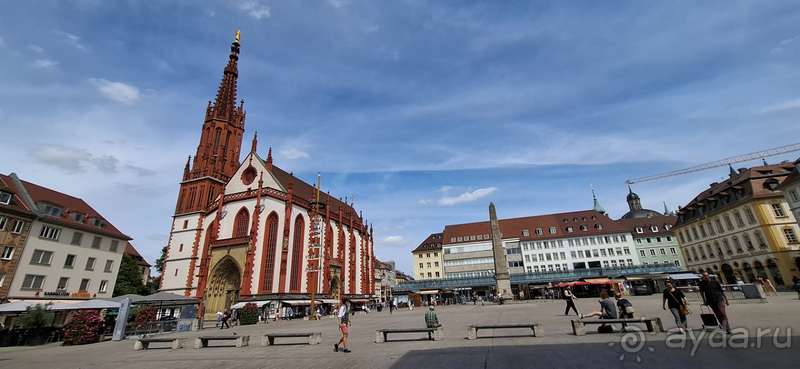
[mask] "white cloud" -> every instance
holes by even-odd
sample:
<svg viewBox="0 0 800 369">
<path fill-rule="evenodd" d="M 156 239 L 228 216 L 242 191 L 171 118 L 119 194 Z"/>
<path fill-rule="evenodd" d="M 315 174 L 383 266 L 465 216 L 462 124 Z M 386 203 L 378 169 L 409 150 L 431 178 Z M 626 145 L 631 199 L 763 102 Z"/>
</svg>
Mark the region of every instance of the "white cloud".
<svg viewBox="0 0 800 369">
<path fill-rule="evenodd" d="M 498 187 L 490 187 L 476 190 L 472 192 L 466 192 L 457 197 L 444 197 L 438 200 L 436 204 L 448 206 L 458 204 L 458 203 L 475 201 L 489 194 L 498 190 Z"/>
<path fill-rule="evenodd" d="M 54 31 L 58 33 L 65 37 L 64 40 L 67 44 L 71 45 L 81 50 L 85 50 L 85 46 L 80 43 L 80 39 L 82 38 L 76 35 L 61 31 L 57 30 Z"/>
<path fill-rule="evenodd" d="M 281 151 L 281 153 L 284 157 L 288 159 L 292 159 L 309 158 L 309 154 L 303 151 L 293 148 L 288 148 L 290 149 L 285 149 Z"/>
<path fill-rule="evenodd" d="M 0 39 L 0 47 L 1 47 L 5 46 L 3 42 L 3 38 L 1 36 Z"/>
<path fill-rule="evenodd" d="M 31 50 L 37 53 L 41 53 L 40 54 L 44 52 L 44 49 L 37 45 L 31 44 L 27 47 Z"/>
<path fill-rule="evenodd" d="M 349 4 L 349 1 L 347 0 L 329 0 L 330 4 L 337 8 L 339 8 Z"/>
<path fill-rule="evenodd" d="M 240 9 L 248 12 L 249 15 L 259 20 L 263 18 L 269 18 L 271 10 L 268 6 L 262 5 L 259 0 L 249 0 L 242 2 L 239 6 Z"/>
<path fill-rule="evenodd" d="M 790 39 L 784 40 L 780 42 L 778 46 L 781 46 L 792 42 L 800 38 L 800 35 L 796 35 L 796 36 Z"/>
<path fill-rule="evenodd" d="M 794 109 L 800 107 L 800 98 L 797 99 L 765 107 L 760 110 L 761 113 L 768 113 L 781 111 L 785 110 Z"/>
<path fill-rule="evenodd" d="M 88 81 L 95 85 L 106 98 L 126 104 L 131 104 L 139 99 L 139 89 L 138 87 L 120 82 L 113 82 L 103 79 L 97 79 L 93 78 Z"/>
<path fill-rule="evenodd" d="M 38 59 L 32 63 L 32 67 L 39 69 L 50 69 L 54 67 L 59 63 L 56 61 L 51 60 L 47 59 Z"/>
<path fill-rule="evenodd" d="M 388 236 L 378 242 L 382 245 L 393 247 L 403 246 L 409 244 L 410 242 L 402 236 Z"/>
<path fill-rule="evenodd" d="M 210 11 L 209 13 L 209 17 L 215 17 L 216 13 L 214 11 Z"/>
<path fill-rule="evenodd" d="M 40 145 L 29 150 L 29 155 L 36 161 L 42 164 L 56 167 L 68 173 L 78 173 L 87 171 L 81 163 L 91 160 L 92 156 L 89 150 L 57 145 Z"/>
</svg>

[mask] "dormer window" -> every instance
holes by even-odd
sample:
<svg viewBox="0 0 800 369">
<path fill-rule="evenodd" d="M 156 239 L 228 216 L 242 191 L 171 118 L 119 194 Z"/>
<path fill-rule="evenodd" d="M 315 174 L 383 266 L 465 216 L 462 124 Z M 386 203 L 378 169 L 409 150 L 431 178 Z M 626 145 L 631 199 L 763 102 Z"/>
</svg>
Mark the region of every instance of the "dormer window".
<svg viewBox="0 0 800 369">
<path fill-rule="evenodd" d="M 106 224 L 104 220 L 99 218 L 89 218 L 89 220 L 92 224 L 94 227 L 98 227 L 99 228 L 105 226 Z"/>
<path fill-rule="evenodd" d="M 543 233 L 543 232 L 542 228 L 537 228 L 535 232 L 538 235 L 542 235 Z"/>
<path fill-rule="evenodd" d="M 0 203 L 8 205 L 9 204 L 10 204 L 12 197 L 13 197 L 11 193 L 0 191 Z"/>
<path fill-rule="evenodd" d="M 41 204 L 42 205 L 39 205 L 40 209 L 45 215 L 49 215 L 55 217 L 60 217 L 61 215 L 62 209 L 58 207 L 47 204 Z"/>
<path fill-rule="evenodd" d="M 572 233 L 574 230 L 572 226 L 568 226 L 567 228 L 566 226 L 566 230 L 568 233 Z"/>
<path fill-rule="evenodd" d="M 585 225 L 581 225 L 580 228 L 583 231 L 587 231 L 588 229 L 589 228 Z"/>
<path fill-rule="evenodd" d="M 668 230 L 672 228 L 672 226 L 668 224 L 667 224 L 665 225 L 664 226 L 665 230 Z"/>
<path fill-rule="evenodd" d="M 528 237 L 529 235 L 529 230 L 525 229 L 527 230 L 523 230 L 522 233 L 524 237 Z"/>
<path fill-rule="evenodd" d="M 641 227 L 636 227 L 635 229 L 637 233 L 641 233 L 639 234 L 643 233 L 643 228 Z"/>
<path fill-rule="evenodd" d="M 82 223 L 85 218 L 86 217 L 82 214 L 73 212 L 70 215 L 73 220 L 74 221 L 78 223 Z"/>
<path fill-rule="evenodd" d="M 557 228 L 555 227 L 550 227 L 549 232 L 550 230 L 550 234 L 556 234 L 557 232 Z"/>
<path fill-rule="evenodd" d="M 658 227 L 656 226 L 651 226 L 650 229 L 653 232 L 658 232 Z"/>
<path fill-rule="evenodd" d="M 594 225 L 594 227 L 599 230 L 602 230 L 603 229 L 602 224 L 598 223 Z"/>
</svg>

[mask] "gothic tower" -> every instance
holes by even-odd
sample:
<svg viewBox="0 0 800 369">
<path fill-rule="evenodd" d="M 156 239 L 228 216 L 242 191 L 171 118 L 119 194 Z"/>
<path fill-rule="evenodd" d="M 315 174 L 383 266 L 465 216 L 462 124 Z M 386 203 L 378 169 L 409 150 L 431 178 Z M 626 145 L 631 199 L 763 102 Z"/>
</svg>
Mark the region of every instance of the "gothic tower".
<svg viewBox="0 0 800 369">
<path fill-rule="evenodd" d="M 236 38 L 232 45 L 228 63 L 224 70 L 222 81 L 214 102 L 209 101 L 202 130 L 200 141 L 192 166 L 187 162 L 182 180 L 175 213 L 176 215 L 205 210 L 208 203 L 221 193 L 225 185 L 238 168 L 242 138 L 245 122 L 245 113 L 242 100 L 237 108 L 236 103 L 236 96 L 238 72 L 238 55 L 240 51 L 239 32 L 237 31 Z"/>
</svg>

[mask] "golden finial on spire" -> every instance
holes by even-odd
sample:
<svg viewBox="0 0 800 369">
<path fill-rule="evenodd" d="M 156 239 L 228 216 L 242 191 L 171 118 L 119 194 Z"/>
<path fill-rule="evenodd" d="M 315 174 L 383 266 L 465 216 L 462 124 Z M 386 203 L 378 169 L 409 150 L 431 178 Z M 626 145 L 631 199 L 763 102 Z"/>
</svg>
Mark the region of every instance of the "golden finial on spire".
<svg viewBox="0 0 800 369">
<path fill-rule="evenodd" d="M 239 30 L 237 30 L 235 34 L 235 41 L 238 43 L 240 40 L 241 31 Z"/>
</svg>

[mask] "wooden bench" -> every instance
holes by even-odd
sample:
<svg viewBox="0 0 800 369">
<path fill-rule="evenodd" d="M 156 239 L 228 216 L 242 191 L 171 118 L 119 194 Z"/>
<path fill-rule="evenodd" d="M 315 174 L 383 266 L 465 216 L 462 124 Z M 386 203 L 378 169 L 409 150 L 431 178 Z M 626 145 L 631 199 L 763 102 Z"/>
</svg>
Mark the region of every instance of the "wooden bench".
<svg viewBox="0 0 800 369">
<path fill-rule="evenodd" d="M 477 331 L 480 329 L 510 329 L 521 328 L 532 329 L 534 337 L 539 337 L 544 336 L 544 332 L 542 328 L 538 323 L 509 323 L 507 324 L 491 324 L 469 325 L 468 328 L 468 339 L 473 340 L 477 339 Z"/>
<path fill-rule="evenodd" d="M 270 346 L 274 345 L 274 339 L 277 337 L 309 337 L 309 345 L 315 345 L 321 343 L 321 332 L 315 332 L 313 333 L 275 333 L 267 334 L 262 337 L 261 344 L 262 347 Z"/>
<path fill-rule="evenodd" d="M 586 335 L 585 326 L 587 324 L 596 324 L 600 325 L 607 324 L 619 324 L 624 323 L 628 324 L 635 323 L 642 323 L 646 325 L 648 332 L 663 332 L 663 326 L 660 317 L 641 317 L 643 318 L 625 319 L 590 319 L 572 320 L 573 333 L 577 336 L 582 336 Z"/>
<path fill-rule="evenodd" d="M 390 333 L 428 333 L 428 339 L 435 341 L 440 341 L 444 339 L 444 333 L 443 328 L 439 327 L 440 328 L 415 328 L 393 329 L 381 329 L 376 331 L 376 343 L 382 343 L 386 342 L 387 335 Z"/>
<path fill-rule="evenodd" d="M 196 338 L 194 348 L 208 347 L 208 342 L 214 340 L 236 340 L 236 347 L 239 348 L 249 346 L 249 335 L 232 335 L 230 336 L 203 336 Z"/>
<path fill-rule="evenodd" d="M 172 342 L 172 349 L 178 349 L 184 347 L 186 343 L 187 339 L 185 338 L 144 338 L 136 340 L 134 349 L 135 351 L 148 349 L 150 343 L 157 342 Z"/>
</svg>

